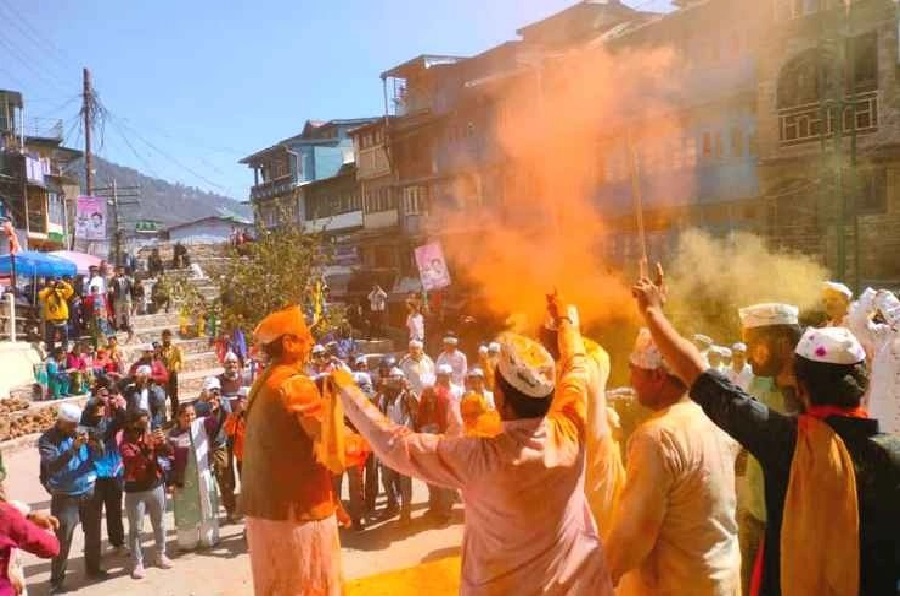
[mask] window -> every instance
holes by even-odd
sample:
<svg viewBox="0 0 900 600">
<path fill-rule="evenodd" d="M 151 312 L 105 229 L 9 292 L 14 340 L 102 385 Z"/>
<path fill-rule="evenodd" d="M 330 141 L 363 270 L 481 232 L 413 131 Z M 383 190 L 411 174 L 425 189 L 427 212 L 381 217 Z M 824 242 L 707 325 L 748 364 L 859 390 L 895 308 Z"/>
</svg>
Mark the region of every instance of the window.
<svg viewBox="0 0 900 600">
<path fill-rule="evenodd" d="M 367 191 L 365 202 L 365 209 L 366 213 L 372 213 L 383 212 L 396 209 L 396 203 L 393 199 L 392 191 L 390 187 L 384 187 Z"/>
<path fill-rule="evenodd" d="M 723 146 L 723 141 L 721 132 L 716 131 L 713 135 L 713 158 L 716 160 L 721 160 L 723 156 L 724 151 Z"/>
<path fill-rule="evenodd" d="M 427 213 L 427 188 L 423 186 L 411 186 L 404 189 L 403 193 L 404 201 L 404 215 L 409 216 L 421 215 Z"/>
<path fill-rule="evenodd" d="M 873 91 L 878 88 L 878 33 L 874 31 L 856 37 L 847 41 L 847 57 L 853 56 L 853 71 L 854 81 L 852 93 L 857 93 Z"/>
</svg>

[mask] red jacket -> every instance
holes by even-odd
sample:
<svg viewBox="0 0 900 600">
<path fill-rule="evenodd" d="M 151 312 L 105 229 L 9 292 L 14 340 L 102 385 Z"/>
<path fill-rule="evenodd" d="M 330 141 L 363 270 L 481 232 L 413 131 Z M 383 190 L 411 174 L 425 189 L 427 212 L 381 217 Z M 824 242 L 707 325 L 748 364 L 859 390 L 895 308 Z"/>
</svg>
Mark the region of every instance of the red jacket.
<svg viewBox="0 0 900 600">
<path fill-rule="evenodd" d="M 172 455 L 172 449 L 168 443 L 154 444 L 148 439 L 150 435 L 143 433 L 137 438 L 126 432 L 120 447 L 124 468 L 124 486 L 126 492 L 138 492 L 151 490 L 164 482 L 164 471 L 159 459 L 162 458 L 171 461 Z"/>
<path fill-rule="evenodd" d="M 4 502 L 0 502 L 0 595 L 6 596 L 13 595 L 13 588 L 9 579 L 8 570 L 11 549 L 15 547 L 45 559 L 54 557 L 59 553 L 60 547 L 59 542 L 53 532 L 42 529 L 27 519 L 13 506 Z"/>
</svg>

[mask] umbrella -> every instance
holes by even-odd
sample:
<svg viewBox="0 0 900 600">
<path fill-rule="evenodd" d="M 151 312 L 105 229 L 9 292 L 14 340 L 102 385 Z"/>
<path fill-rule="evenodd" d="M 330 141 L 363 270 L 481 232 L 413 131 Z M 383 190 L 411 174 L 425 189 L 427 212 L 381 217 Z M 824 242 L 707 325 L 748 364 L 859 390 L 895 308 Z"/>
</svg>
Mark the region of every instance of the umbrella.
<svg viewBox="0 0 900 600">
<path fill-rule="evenodd" d="M 57 257 L 70 261 L 76 265 L 78 273 L 85 275 L 89 273 L 89 267 L 94 266 L 98 268 L 102 260 L 90 254 L 65 250 L 51 252 L 50 254 Z"/>
<path fill-rule="evenodd" d="M 49 254 L 32 251 L 24 251 L 15 255 L 15 263 L 16 271 L 19 276 L 32 277 L 52 277 L 75 276 L 77 272 L 77 268 L 74 262 Z M 8 254 L 0 256 L 0 274 L 10 274 L 12 270 L 11 265 L 11 256 Z"/>
</svg>

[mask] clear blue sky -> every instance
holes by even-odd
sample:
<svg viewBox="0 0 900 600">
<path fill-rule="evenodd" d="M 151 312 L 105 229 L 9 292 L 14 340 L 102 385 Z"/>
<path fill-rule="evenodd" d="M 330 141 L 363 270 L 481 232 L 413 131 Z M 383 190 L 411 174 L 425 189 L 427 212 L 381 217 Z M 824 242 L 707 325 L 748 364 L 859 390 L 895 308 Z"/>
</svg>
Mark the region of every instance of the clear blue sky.
<svg viewBox="0 0 900 600">
<path fill-rule="evenodd" d="M 68 143 L 81 146 L 84 137 L 77 123 L 82 66 L 90 67 L 101 102 L 113 114 L 104 131 L 95 133 L 101 156 L 156 176 L 244 199 L 251 181 L 250 170 L 236 163 L 239 158 L 299 131 L 306 119 L 347 118 L 382 114 L 381 72 L 422 53 L 474 54 L 514 37 L 516 29 L 571 5 L 577 0 L 137 0 L 0 0 L 0 88 L 24 92 L 28 119 L 63 119 Z M 627 0 L 629 4 L 646 10 L 666 8 L 667 0 Z"/>
</svg>

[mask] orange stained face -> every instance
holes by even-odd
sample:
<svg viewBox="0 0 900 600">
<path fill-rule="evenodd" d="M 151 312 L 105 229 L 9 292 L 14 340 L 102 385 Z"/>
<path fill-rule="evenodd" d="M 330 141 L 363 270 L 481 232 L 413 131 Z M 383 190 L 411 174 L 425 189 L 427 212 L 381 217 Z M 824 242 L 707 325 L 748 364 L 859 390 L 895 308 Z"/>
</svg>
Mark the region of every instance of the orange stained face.
<svg viewBox="0 0 900 600">
<path fill-rule="evenodd" d="M 848 313 L 849 304 L 845 296 L 841 294 L 826 292 L 823 296 L 822 303 L 825 311 L 831 319 L 839 319 Z"/>
<path fill-rule="evenodd" d="M 466 427 L 475 427 L 480 416 L 486 412 L 483 399 L 478 394 L 469 392 L 461 399 L 460 410 L 462 419 Z"/>
</svg>

